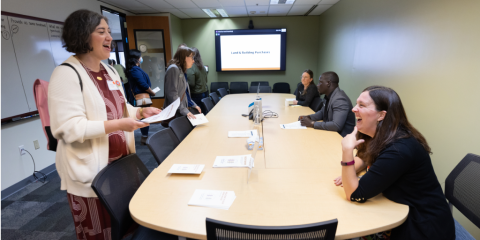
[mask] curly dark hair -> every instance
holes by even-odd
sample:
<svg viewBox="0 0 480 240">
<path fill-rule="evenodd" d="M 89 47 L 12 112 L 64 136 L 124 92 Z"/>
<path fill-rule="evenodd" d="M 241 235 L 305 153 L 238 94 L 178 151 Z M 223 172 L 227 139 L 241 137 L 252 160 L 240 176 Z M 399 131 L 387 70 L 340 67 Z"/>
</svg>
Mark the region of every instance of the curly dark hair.
<svg viewBox="0 0 480 240">
<path fill-rule="evenodd" d="M 108 23 L 108 19 L 98 13 L 88 10 L 82 9 L 74 12 L 69 15 L 65 21 L 62 36 L 63 47 L 69 52 L 77 54 L 82 54 L 87 53 L 94 50 L 89 43 L 90 39 L 90 35 L 94 32 L 96 28 L 100 23 L 102 19 Z"/>
</svg>

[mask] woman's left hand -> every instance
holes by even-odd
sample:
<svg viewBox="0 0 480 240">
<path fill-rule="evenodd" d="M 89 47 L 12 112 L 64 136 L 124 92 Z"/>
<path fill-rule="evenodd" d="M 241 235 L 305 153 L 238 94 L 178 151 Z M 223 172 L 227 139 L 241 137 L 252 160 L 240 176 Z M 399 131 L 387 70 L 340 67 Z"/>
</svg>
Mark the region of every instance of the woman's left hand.
<svg viewBox="0 0 480 240">
<path fill-rule="evenodd" d="M 162 110 L 154 107 L 145 107 L 147 108 L 143 108 L 143 117 L 146 118 L 159 114 Z"/>
<path fill-rule="evenodd" d="M 295 99 L 293 102 L 294 105 L 297 105 L 298 103 L 297 99 L 296 101 Z"/>
<path fill-rule="evenodd" d="M 201 108 L 198 106 L 196 106 L 196 110 L 197 109 L 199 113 L 202 113 Z"/>
<path fill-rule="evenodd" d="M 363 139 L 357 140 L 356 137 L 357 131 L 357 127 L 355 126 L 353 131 L 352 133 L 345 136 L 342 141 L 342 148 L 344 151 L 349 150 L 347 151 L 351 151 L 360 144 L 364 142 L 364 140 Z"/>
</svg>

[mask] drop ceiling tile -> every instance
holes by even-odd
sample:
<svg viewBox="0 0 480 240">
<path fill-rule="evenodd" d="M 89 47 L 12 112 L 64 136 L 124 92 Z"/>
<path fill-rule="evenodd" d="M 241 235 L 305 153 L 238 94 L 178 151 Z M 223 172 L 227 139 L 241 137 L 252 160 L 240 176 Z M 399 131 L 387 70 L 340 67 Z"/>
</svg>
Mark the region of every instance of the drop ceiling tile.
<svg viewBox="0 0 480 240">
<path fill-rule="evenodd" d="M 226 7 L 244 7 L 245 5 L 244 1 L 242 0 L 219 0 L 220 4 L 225 8 Z"/>
<path fill-rule="evenodd" d="M 170 9 L 167 11 L 174 15 L 182 19 L 184 19 L 191 18 L 191 17 L 181 11 L 177 9 Z"/>
<path fill-rule="evenodd" d="M 109 1 L 112 2 L 113 5 L 121 7 L 131 11 L 138 10 L 151 10 L 152 8 L 141 3 L 136 1 L 117 0 L 113 1 L 114 0 Z"/>
<path fill-rule="evenodd" d="M 340 0 L 321 0 L 319 4 L 331 4 L 332 5 L 338 2 Z"/>
<path fill-rule="evenodd" d="M 293 5 L 285 5 L 281 4 L 283 5 L 270 5 L 269 11 L 268 12 L 268 16 L 286 16 L 287 14 L 290 10 L 292 6 Z"/>
<path fill-rule="evenodd" d="M 294 15 L 303 15 L 314 5 L 299 5 L 295 4 L 291 9 L 288 14 L 289 16 Z"/>
<path fill-rule="evenodd" d="M 242 6 L 244 7 L 225 7 L 223 8 L 227 13 L 230 17 L 237 17 L 248 16 L 247 12 L 246 7 Z"/>
<path fill-rule="evenodd" d="M 268 12 L 268 10 L 269 6 L 247 6 L 247 12 L 249 16 L 267 16 Z M 253 11 L 255 11 L 255 13 L 250 13 Z"/>
<path fill-rule="evenodd" d="M 191 0 L 200 8 L 220 8 L 222 7 L 219 1 L 217 0 Z"/>
<path fill-rule="evenodd" d="M 166 0 L 166 2 L 170 4 L 176 8 L 180 9 L 185 8 L 183 9 L 190 8 L 197 8 L 197 4 L 196 6 L 191 0 Z"/>
<path fill-rule="evenodd" d="M 270 4 L 270 0 L 245 0 L 246 7 L 247 6 L 257 6 L 258 3 L 258 6 L 268 6 Z"/>
<path fill-rule="evenodd" d="M 319 4 L 309 15 L 309 16 L 314 15 L 319 15 L 324 12 L 332 6 L 334 5 L 329 5 Z"/>
<path fill-rule="evenodd" d="M 294 3 L 294 5 L 313 5 L 317 4 L 322 0 L 296 0 Z"/>
<path fill-rule="evenodd" d="M 152 9 L 145 9 L 141 10 L 131 10 L 138 14 L 142 14 L 153 13 L 158 13 L 159 11 L 160 10 Z"/>
<path fill-rule="evenodd" d="M 198 8 L 190 8 L 186 9 L 178 9 L 183 12 L 189 16 L 193 18 L 210 18 L 202 9 Z"/>
<path fill-rule="evenodd" d="M 168 3 L 163 0 L 137 0 L 138 2 L 143 3 L 143 4 L 155 9 L 159 11 L 163 11 L 167 9 L 174 9 L 175 7 Z"/>
</svg>

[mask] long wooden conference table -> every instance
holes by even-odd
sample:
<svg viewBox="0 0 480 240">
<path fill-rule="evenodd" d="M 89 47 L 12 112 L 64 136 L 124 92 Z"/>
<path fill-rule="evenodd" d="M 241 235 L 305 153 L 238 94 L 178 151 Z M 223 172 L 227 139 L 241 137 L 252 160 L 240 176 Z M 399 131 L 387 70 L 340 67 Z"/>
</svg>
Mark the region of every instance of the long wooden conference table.
<svg viewBox="0 0 480 240">
<path fill-rule="evenodd" d="M 341 175 L 341 136 L 336 132 L 308 129 L 284 130 L 279 125 L 297 121 L 298 116 L 314 113 L 309 107 L 285 107 L 285 98 L 295 98 L 290 94 L 262 94 L 263 111 L 268 110 L 278 113 L 278 118 L 265 118 L 259 128 L 259 133 L 264 139 L 264 150 L 257 151 L 254 167 L 247 184 L 247 168 L 212 168 L 216 156 L 243 155 L 253 153 L 246 148 L 246 138 L 227 138 L 228 131 L 254 130 L 254 122 L 240 115 L 247 113 L 248 105 L 256 98 L 256 94 L 234 94 L 225 96 L 207 115 L 209 123 L 197 126 L 180 144 L 159 167 L 153 171 L 138 190 L 130 203 L 131 216 L 139 224 L 152 229 L 180 236 L 197 239 L 206 239 L 205 219 L 208 218 L 240 224 L 268 226 L 278 226 L 297 225 L 320 222 L 333 219 L 338 219 L 336 239 L 343 239 L 361 236 L 391 229 L 398 226 L 404 222 L 408 213 L 408 206 L 392 202 L 380 194 L 364 203 L 347 202 L 343 188 L 334 185 L 333 179 Z M 187 205 L 196 189 L 220 190 L 235 191 L 236 198 L 229 210 L 225 210 Z M 180 175 L 167 173 L 173 164 L 206 164 L 201 175 Z"/>
</svg>

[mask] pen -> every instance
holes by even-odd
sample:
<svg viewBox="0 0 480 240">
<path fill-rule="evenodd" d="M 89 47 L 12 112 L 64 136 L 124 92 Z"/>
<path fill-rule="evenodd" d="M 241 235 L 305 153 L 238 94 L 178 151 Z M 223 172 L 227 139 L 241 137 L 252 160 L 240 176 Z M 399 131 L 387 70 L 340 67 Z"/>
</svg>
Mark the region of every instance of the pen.
<svg viewBox="0 0 480 240">
<path fill-rule="evenodd" d="M 284 124 L 283 127 L 285 128 Z"/>
<path fill-rule="evenodd" d="M 253 132 L 251 130 L 251 134 L 253 137 Z"/>
</svg>

